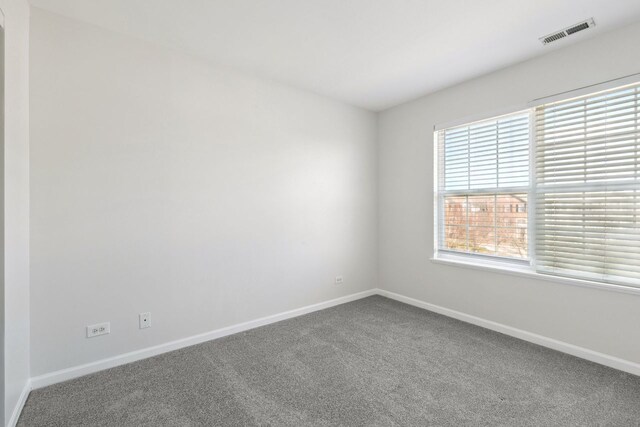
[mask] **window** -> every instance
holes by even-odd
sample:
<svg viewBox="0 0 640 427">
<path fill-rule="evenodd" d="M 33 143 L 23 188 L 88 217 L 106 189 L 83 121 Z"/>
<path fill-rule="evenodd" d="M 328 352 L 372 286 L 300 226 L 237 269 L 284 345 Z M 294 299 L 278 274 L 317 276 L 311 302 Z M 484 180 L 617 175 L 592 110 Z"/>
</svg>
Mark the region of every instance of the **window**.
<svg viewBox="0 0 640 427">
<path fill-rule="evenodd" d="M 525 112 L 444 130 L 439 133 L 440 157 L 440 180 L 439 202 L 441 209 L 440 250 L 519 259 L 527 259 L 528 253 L 526 208 L 529 189 L 529 112 Z"/>
<path fill-rule="evenodd" d="M 536 236 L 537 270 L 542 272 L 600 281 L 640 284 L 640 203 L 639 84 L 615 90 L 541 106 L 535 110 L 536 142 Z"/>
<path fill-rule="evenodd" d="M 461 256 L 525 263 L 532 272 L 640 287 L 640 83 L 540 105 L 526 111 L 437 131 L 437 231 L 436 248 L 438 255 L 452 252 Z"/>
</svg>

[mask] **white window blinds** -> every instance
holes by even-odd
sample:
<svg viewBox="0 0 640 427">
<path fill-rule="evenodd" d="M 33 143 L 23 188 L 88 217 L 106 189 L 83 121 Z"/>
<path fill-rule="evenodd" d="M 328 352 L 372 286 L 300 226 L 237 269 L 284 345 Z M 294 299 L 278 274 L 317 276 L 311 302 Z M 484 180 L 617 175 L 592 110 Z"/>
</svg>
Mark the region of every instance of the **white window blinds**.
<svg viewBox="0 0 640 427">
<path fill-rule="evenodd" d="M 527 204 L 529 188 L 530 126 L 530 112 L 525 112 L 491 119 L 462 126 L 442 130 L 438 132 L 439 156 L 438 199 L 440 216 L 438 245 L 440 250 L 461 252 L 520 259 L 527 258 L 528 250 Z"/>
<path fill-rule="evenodd" d="M 495 190 L 500 188 L 525 187 L 529 184 L 529 112 L 478 122 L 473 124 L 443 130 L 439 132 L 441 160 L 442 165 L 440 169 L 441 175 L 439 181 L 444 191 Z"/>
<path fill-rule="evenodd" d="M 640 147 L 639 138 L 640 100 L 639 83 L 595 94 L 544 105 L 535 108 L 536 183 L 535 240 L 536 268 L 539 272 L 613 283 L 640 286 Z"/>
</svg>

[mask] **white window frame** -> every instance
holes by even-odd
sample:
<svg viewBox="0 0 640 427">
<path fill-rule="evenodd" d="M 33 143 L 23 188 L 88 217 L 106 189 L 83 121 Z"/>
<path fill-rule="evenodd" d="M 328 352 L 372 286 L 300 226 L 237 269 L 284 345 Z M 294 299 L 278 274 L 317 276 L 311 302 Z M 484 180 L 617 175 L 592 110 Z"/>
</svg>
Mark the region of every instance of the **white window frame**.
<svg viewBox="0 0 640 427">
<path fill-rule="evenodd" d="M 440 249 L 440 218 L 444 217 L 444 200 L 445 195 L 440 193 L 439 179 L 440 157 L 438 139 L 440 131 L 450 128 L 468 125 L 505 116 L 528 112 L 529 118 L 529 141 L 533 140 L 535 127 L 533 123 L 533 108 L 524 105 L 519 108 L 511 108 L 507 110 L 501 110 L 501 113 L 476 116 L 470 120 L 461 120 L 434 127 L 433 137 L 434 142 L 434 255 L 432 259 L 467 260 L 474 260 L 496 266 L 502 266 L 519 268 L 526 267 L 527 269 L 532 267 L 532 249 L 536 243 L 531 239 L 531 225 L 533 221 L 534 209 L 531 204 L 534 198 L 534 187 L 532 178 L 535 174 L 533 164 L 531 159 L 535 157 L 533 150 L 536 145 L 529 143 L 529 185 L 525 187 L 509 188 L 500 189 L 499 193 L 527 193 L 527 258 L 523 259 L 504 257 L 497 255 L 474 253 L 466 253 L 452 250 Z M 461 195 L 486 194 L 485 190 L 470 190 L 460 191 Z"/>
<path fill-rule="evenodd" d="M 640 82 L 640 73 L 532 100 L 524 105 L 510 107 L 484 114 L 480 114 L 436 125 L 433 130 L 433 137 L 434 155 L 433 160 L 434 172 L 433 179 L 434 227 L 433 256 L 430 260 L 435 263 L 509 274 L 512 275 L 583 287 L 601 289 L 630 294 L 640 295 L 640 287 L 631 286 L 537 273 L 536 268 L 535 239 L 535 210 L 536 166 L 535 161 L 536 142 L 534 112 L 536 107 L 545 104 L 578 97 L 627 85 Z M 529 150 L 530 155 L 529 164 L 530 179 L 527 194 L 528 201 L 527 206 L 528 260 L 520 260 L 496 256 L 440 250 L 440 220 L 443 216 L 443 208 L 444 204 L 440 202 L 441 196 L 439 182 L 439 159 L 438 135 L 441 130 L 473 123 L 515 113 L 529 110 L 530 141 Z"/>
</svg>

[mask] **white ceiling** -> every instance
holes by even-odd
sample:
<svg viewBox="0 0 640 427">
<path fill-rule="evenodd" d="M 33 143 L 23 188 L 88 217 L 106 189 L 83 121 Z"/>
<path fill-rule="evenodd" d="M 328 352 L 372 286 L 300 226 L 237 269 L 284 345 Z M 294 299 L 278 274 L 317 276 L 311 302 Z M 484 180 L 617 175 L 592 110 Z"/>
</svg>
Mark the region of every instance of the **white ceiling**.
<svg viewBox="0 0 640 427">
<path fill-rule="evenodd" d="M 30 0 L 35 6 L 119 32 L 178 49 L 211 61 L 338 99 L 354 105 L 377 111 L 480 75 L 640 20 L 640 0 Z M 545 48 L 537 38 L 590 17 L 595 17 L 596 27 Z"/>
</svg>

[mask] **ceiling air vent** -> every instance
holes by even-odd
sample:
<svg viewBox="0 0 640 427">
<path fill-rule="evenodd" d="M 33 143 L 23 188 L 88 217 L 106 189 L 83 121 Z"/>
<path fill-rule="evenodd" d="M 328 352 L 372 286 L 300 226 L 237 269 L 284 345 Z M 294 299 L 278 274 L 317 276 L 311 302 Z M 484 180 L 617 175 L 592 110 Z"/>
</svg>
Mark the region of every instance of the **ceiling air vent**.
<svg viewBox="0 0 640 427">
<path fill-rule="evenodd" d="M 554 32 L 539 39 L 544 45 L 554 42 L 558 40 L 595 26 L 593 18 L 584 21 L 576 24 L 559 31 Z"/>
</svg>

